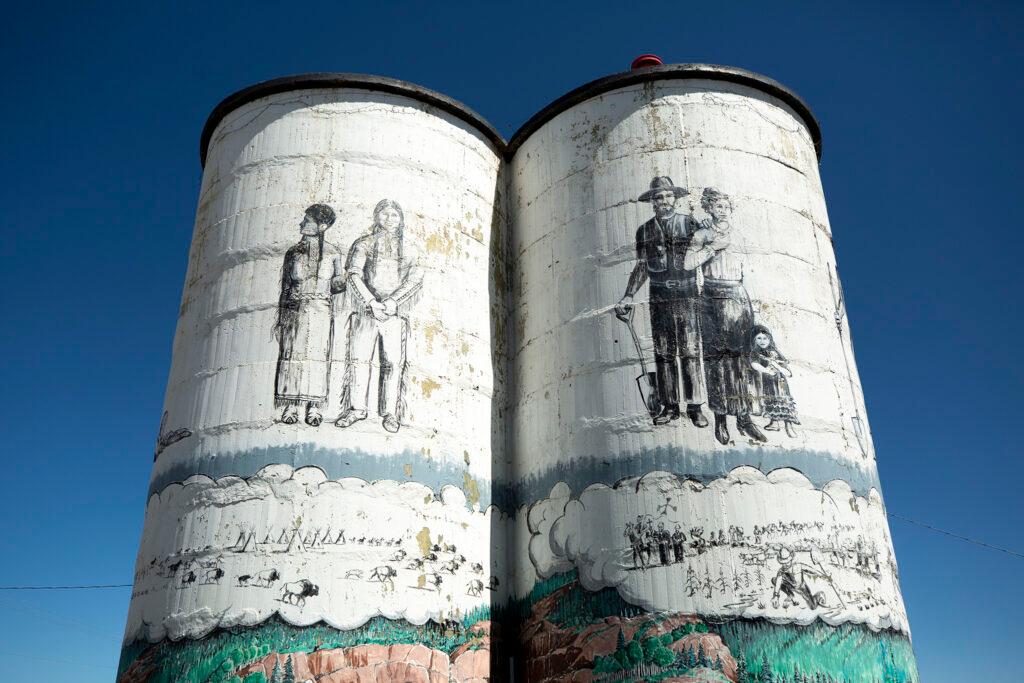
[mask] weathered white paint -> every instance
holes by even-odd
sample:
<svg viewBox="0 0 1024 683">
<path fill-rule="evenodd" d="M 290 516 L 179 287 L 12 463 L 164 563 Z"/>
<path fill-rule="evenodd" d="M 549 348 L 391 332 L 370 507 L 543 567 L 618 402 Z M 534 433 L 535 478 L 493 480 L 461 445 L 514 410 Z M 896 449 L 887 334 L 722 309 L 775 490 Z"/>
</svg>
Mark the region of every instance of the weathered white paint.
<svg viewBox="0 0 1024 683">
<path fill-rule="evenodd" d="M 505 576 L 504 553 L 488 544 L 493 526 L 503 523 L 498 510 L 471 510 L 461 489 L 447 485 L 437 497 L 429 487 L 412 482 L 379 481 L 372 483 L 350 478 L 330 480 L 319 468 L 272 465 L 250 478 L 226 477 L 216 481 L 199 475 L 167 488 L 149 499 L 127 630 L 153 640 L 203 637 L 211 628 L 259 624 L 278 611 L 290 623 L 302 625 L 323 621 L 342 629 L 356 628 L 375 615 L 421 624 L 430 619 L 440 621 L 484 606 L 506 590 L 500 581 L 492 587 L 492 576 Z M 283 600 L 286 584 L 309 580 L 318 592 L 302 600 Z"/>
<path fill-rule="evenodd" d="M 577 479 L 577 486 L 561 485 L 532 492 L 517 520 L 517 593 L 526 595 L 537 577 L 575 566 L 585 587 L 616 586 L 626 600 L 650 609 L 700 614 L 746 616 L 801 623 L 814 619 L 907 629 L 884 511 L 875 483 L 877 476 L 861 391 L 848 335 L 837 330 L 836 309 L 840 295 L 830 230 L 813 143 L 802 120 L 786 105 L 752 88 L 719 82 L 665 80 L 624 88 L 593 97 L 561 113 L 533 133 L 516 152 L 510 171 L 511 254 L 516 267 L 513 290 L 515 392 L 512 411 L 515 477 L 524 483 L 550 481 L 552 470 Z M 711 425 L 699 430 L 685 418 L 655 427 L 638 391 L 639 360 L 626 326 L 613 315 L 636 261 L 636 229 L 654 216 L 651 204 L 637 201 L 655 176 L 667 176 L 690 192 L 675 208 L 699 222 L 708 217 L 699 204 L 704 188 L 713 187 L 733 198 L 732 249 L 743 265 L 743 279 L 757 322 L 767 325 L 794 372 L 789 384 L 801 424 L 795 437 L 767 431 L 768 443 L 759 444 L 738 434 L 732 417 L 727 418 L 733 441 L 725 447 L 715 439 L 712 411 L 702 406 Z M 776 559 L 774 544 L 796 551 L 799 562 L 818 563 L 825 548 L 869 544 L 876 552 L 871 576 L 822 559 L 820 565 L 836 586 L 826 607 L 772 607 L 770 590 L 756 597 L 748 589 L 690 595 L 685 588 L 689 566 L 717 580 L 720 567 L 732 578 L 741 553 L 763 552 Z M 805 539 L 799 533 L 689 556 L 677 565 L 633 571 L 626 526 L 640 515 L 673 524 L 719 531 L 740 524 L 749 540 L 754 525 L 788 522 L 824 525 Z M 649 369 L 654 369 L 646 283 L 637 295 L 635 316 Z M 737 465 L 752 465 L 766 473 L 780 467 L 800 467 L 786 482 Z M 659 467 L 640 468 L 644 457 L 660 452 Z M 780 562 L 770 558 L 764 570 L 774 580 Z M 708 485 L 681 481 L 697 475 Z M 673 474 L 648 472 L 675 467 Z"/>
<path fill-rule="evenodd" d="M 490 480 L 501 466 L 504 423 L 495 417 L 505 369 L 499 335 L 492 335 L 493 321 L 504 318 L 500 295 L 495 293 L 495 241 L 503 238 L 498 153 L 481 133 L 462 121 L 411 98 L 356 89 L 296 91 L 265 97 L 231 111 L 215 129 L 206 163 L 166 396 L 163 434 L 186 429 L 191 435 L 166 445 L 156 459 L 126 638 L 198 637 L 218 626 L 258 623 L 277 611 L 294 624 L 319 621 L 352 628 L 377 614 L 421 623 L 453 617 L 490 600 L 492 593 L 473 584 L 499 570 L 491 542 Z M 320 427 L 303 424 L 282 424 L 274 392 L 279 349 L 274 333 L 285 251 L 300 240 L 299 226 L 307 207 L 318 202 L 332 207 L 338 218 L 325 234 L 323 268 L 343 267 L 352 242 L 371 231 L 373 206 L 386 197 L 404 208 L 406 249 L 418 254 L 424 289 L 409 313 L 405 408 L 398 433 L 386 432 L 377 413 L 376 368 L 368 403 L 369 418 L 343 429 L 332 424 L 341 410 L 351 297 L 333 297 L 334 330 L 329 393 Z M 300 553 L 304 538 L 328 528 L 345 533 L 348 543 L 316 541 Z M 283 593 L 283 584 L 306 580 L 317 586 L 317 594 L 299 597 Z M 409 569 L 412 560 L 428 558 L 432 544 L 454 545 L 458 549 Z M 275 570 L 280 574 L 272 586 L 257 585 L 251 577 Z M 467 558 L 448 574 L 444 564 L 459 554 Z M 396 569 L 395 577 L 371 576 L 382 565 Z M 238 549 L 240 533 L 260 544 Z M 429 574 L 444 576 L 440 587 L 430 584 Z"/>
<path fill-rule="evenodd" d="M 557 116 L 524 142 L 512 161 L 512 254 L 517 266 L 514 293 L 516 342 L 516 439 L 520 451 L 532 454 L 516 461 L 521 474 L 541 469 L 571 454 L 613 454 L 638 448 L 679 445 L 714 454 L 719 447 L 711 431 L 684 427 L 654 429 L 642 408 L 634 380 L 640 370 L 629 334 L 612 313 L 636 261 L 636 228 L 653 216 L 650 204 L 635 201 L 654 176 L 667 175 L 690 192 L 681 211 L 705 218 L 698 202 L 704 187 L 715 187 L 734 198 L 734 234 L 744 263 L 744 281 L 758 319 L 772 328 L 782 351 L 795 365 L 791 386 L 803 425 L 800 439 L 773 438 L 765 448 L 778 452 L 800 449 L 828 451 L 857 467 L 869 467 L 848 421 L 855 411 L 864 416 L 860 386 L 850 352 L 850 378 L 843 359 L 845 341 L 840 338 L 834 318 L 839 285 L 829 282 L 836 265 L 813 145 L 801 121 L 787 107 L 752 89 L 722 83 L 665 81 L 603 94 Z M 649 347 L 650 333 L 643 288 L 635 318 Z"/>
<path fill-rule="evenodd" d="M 318 447 L 359 449 L 374 454 L 415 452 L 422 460 L 409 462 L 415 471 L 431 459 L 463 464 L 468 452 L 472 475 L 489 479 L 493 380 L 491 333 L 490 241 L 500 210 L 496 179 L 499 159 L 490 145 L 471 126 L 406 97 L 343 89 L 287 93 L 258 100 L 230 113 L 215 131 L 206 165 L 165 404 L 169 427 L 187 426 L 196 437 L 168 448 L 155 463 L 154 479 L 184 457 L 199 453 L 212 455 L 304 443 Z M 307 206 L 320 201 L 333 207 L 338 219 L 325 236 L 332 252 L 344 260 L 352 242 L 371 228 L 373 206 L 382 198 L 394 198 L 405 209 L 407 241 L 418 249 L 425 274 L 423 296 L 411 312 L 408 345 L 408 409 L 401 432 L 391 436 L 372 418 L 342 431 L 329 424 L 338 414 L 345 343 L 343 297 L 336 297 L 331 395 L 321 428 L 281 425 L 273 405 L 273 379 L 278 350 L 273 334 L 284 252 L 299 239 L 298 225 Z"/>
<path fill-rule="evenodd" d="M 867 498 L 856 496 L 844 482 L 837 480 L 818 490 L 796 470 L 778 469 L 767 475 L 753 468 L 741 467 L 706 486 L 662 471 L 623 480 L 612 487 L 597 485 L 573 494 L 563 483 L 553 488 L 550 497 L 532 505 L 526 522 L 530 533 L 529 555 L 540 579 L 575 568 L 588 591 L 614 586 L 627 601 L 657 613 L 665 611 L 748 618 L 767 618 L 777 622 L 809 623 L 819 618 L 830 624 L 851 622 L 906 631 L 908 627 L 881 496 L 873 489 Z M 678 553 L 672 545 L 634 559 L 627 534 L 617 532 L 625 522 L 635 521 L 638 515 L 649 514 L 670 533 L 678 529 L 685 537 Z M 784 592 L 775 599 L 775 580 L 789 552 L 794 565 L 805 567 L 815 574 L 806 582 L 824 603 L 815 610 L 800 602 L 786 606 Z M 532 588 L 530 567 L 524 567 L 521 588 Z"/>
</svg>

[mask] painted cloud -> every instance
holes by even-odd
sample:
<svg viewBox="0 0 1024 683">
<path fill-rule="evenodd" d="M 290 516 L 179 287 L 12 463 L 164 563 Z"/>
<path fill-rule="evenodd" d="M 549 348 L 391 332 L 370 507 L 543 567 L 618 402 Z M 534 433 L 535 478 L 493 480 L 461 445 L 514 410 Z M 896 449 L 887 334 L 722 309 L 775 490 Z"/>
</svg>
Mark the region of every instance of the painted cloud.
<svg viewBox="0 0 1024 683">
<path fill-rule="evenodd" d="M 751 467 L 740 467 L 706 485 L 659 471 L 624 480 L 613 486 L 593 485 L 574 497 L 563 483 L 554 487 L 550 496 L 529 508 L 529 558 L 538 577 L 545 578 L 575 567 L 583 586 L 592 591 L 614 586 L 625 600 L 651 611 L 669 610 L 732 617 L 767 618 L 777 622 L 809 623 L 819 618 L 830 624 L 853 622 L 908 631 L 882 500 L 873 488 L 866 498 L 856 496 L 846 483 L 836 480 L 818 490 L 806 477 L 792 469 L 779 469 L 767 475 Z M 517 592 L 523 591 L 523 581 L 517 580 Z"/>
<path fill-rule="evenodd" d="M 351 478 L 330 481 L 321 469 L 271 465 L 249 478 L 227 477 L 216 480 L 198 475 L 150 497 L 137 566 L 126 639 L 200 637 L 218 627 L 258 624 L 277 612 L 291 624 L 306 625 L 322 621 L 343 629 L 355 628 L 377 615 L 418 623 L 455 617 L 489 603 L 507 588 L 491 578 L 504 576 L 503 553 L 494 551 L 509 520 L 492 507 L 482 511 L 468 506 L 464 492 L 448 485 L 437 495 L 429 488 L 413 482 L 378 481 L 373 483 Z"/>
</svg>

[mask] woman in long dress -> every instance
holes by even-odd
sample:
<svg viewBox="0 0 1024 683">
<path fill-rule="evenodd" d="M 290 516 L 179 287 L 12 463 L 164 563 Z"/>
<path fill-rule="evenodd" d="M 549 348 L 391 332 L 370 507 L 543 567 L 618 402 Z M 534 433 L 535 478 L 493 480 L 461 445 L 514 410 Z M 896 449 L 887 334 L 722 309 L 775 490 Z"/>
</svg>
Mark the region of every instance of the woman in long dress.
<svg viewBox="0 0 1024 683">
<path fill-rule="evenodd" d="M 730 440 L 726 416 L 734 416 L 738 433 L 760 442 L 767 441 L 766 436 L 751 422 L 750 370 L 747 358 L 749 335 L 754 323 L 753 311 L 749 296 L 743 284 L 743 263 L 733 248 L 732 201 L 727 195 L 709 187 L 704 189 L 701 199 L 702 208 L 711 216 L 711 226 L 696 230 L 684 258 L 684 269 L 698 271 L 698 287 L 701 293 L 700 319 L 705 373 L 709 407 L 715 415 L 715 436 L 725 446 Z"/>
<path fill-rule="evenodd" d="M 277 321 L 274 328 L 279 344 L 279 353 L 275 383 L 275 406 L 283 409 L 280 420 L 286 424 L 293 424 L 299 421 L 299 408 L 304 407 L 306 424 L 318 427 L 322 421 L 321 410 L 327 401 L 333 326 L 331 296 L 343 288 L 345 280 L 337 277 L 335 260 L 325 252 L 324 232 L 335 222 L 335 212 L 325 204 L 314 204 L 306 209 L 300 226 L 301 240 L 287 250 L 283 263 Z"/>
</svg>

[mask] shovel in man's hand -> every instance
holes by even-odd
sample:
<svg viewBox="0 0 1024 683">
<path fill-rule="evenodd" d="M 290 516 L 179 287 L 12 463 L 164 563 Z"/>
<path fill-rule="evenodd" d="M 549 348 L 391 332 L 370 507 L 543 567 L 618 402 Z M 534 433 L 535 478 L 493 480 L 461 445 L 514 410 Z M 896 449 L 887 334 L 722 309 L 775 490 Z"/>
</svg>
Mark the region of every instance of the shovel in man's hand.
<svg viewBox="0 0 1024 683">
<path fill-rule="evenodd" d="M 615 314 L 617 318 L 627 325 L 634 343 L 641 366 L 642 373 L 636 380 L 642 399 L 652 418 L 658 415 L 661 411 L 661 404 L 659 398 L 656 372 L 648 371 L 646 362 L 639 337 L 634 328 L 633 321 L 634 306 L 615 306 Z"/>
</svg>

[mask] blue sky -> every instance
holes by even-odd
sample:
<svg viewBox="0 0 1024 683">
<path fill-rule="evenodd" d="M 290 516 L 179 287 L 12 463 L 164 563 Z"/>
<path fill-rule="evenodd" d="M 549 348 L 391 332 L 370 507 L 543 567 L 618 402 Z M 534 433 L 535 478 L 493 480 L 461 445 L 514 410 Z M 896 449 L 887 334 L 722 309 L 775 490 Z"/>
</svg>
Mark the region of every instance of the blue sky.
<svg viewBox="0 0 1024 683">
<path fill-rule="evenodd" d="M 441 91 L 473 107 L 506 136 L 546 103 L 584 81 L 626 69 L 635 55 L 653 51 L 669 62 L 708 62 L 741 66 L 770 76 L 797 90 L 816 112 L 825 134 L 822 173 L 887 504 L 890 511 L 1024 552 L 1021 391 L 1024 386 L 1024 327 L 1021 323 L 1021 174 L 1024 54 L 1022 5 L 1011 3 L 698 3 L 244 3 L 35 3 L 6 9 L 0 52 L 5 74 L 0 123 L 5 134 L 0 201 L 7 215 L 0 280 L 5 301 L 0 396 L 3 453 L 0 584 L 130 583 L 200 178 L 197 140 L 207 113 L 225 95 L 259 80 L 304 71 L 353 71 L 398 77 Z M 928 683 L 1020 680 L 1013 655 L 1024 632 L 1024 560 L 965 544 L 892 519 L 892 528 L 921 674 Z M 112 681 L 128 602 L 128 589 L 90 592 L 0 592 L 0 650 L 6 680 Z"/>
</svg>

